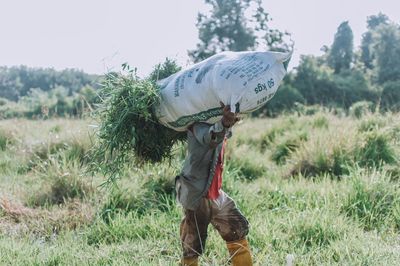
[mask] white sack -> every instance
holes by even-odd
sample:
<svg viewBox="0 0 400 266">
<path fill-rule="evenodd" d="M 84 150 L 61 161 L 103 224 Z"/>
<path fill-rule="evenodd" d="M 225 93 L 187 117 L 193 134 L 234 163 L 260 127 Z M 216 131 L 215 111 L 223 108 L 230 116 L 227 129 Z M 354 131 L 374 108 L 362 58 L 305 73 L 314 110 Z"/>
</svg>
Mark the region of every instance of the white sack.
<svg viewBox="0 0 400 266">
<path fill-rule="evenodd" d="M 162 124 L 178 131 L 184 131 L 192 123 L 201 121 L 210 123 L 214 123 L 221 118 L 221 112 L 220 101 L 226 105 L 230 105 L 233 112 L 248 113 L 258 109 L 273 97 L 286 73 L 284 63 L 290 59 L 291 54 L 275 52 L 222 52 L 194 65 L 158 82 L 161 90 L 161 103 L 155 110 L 156 116 Z"/>
</svg>

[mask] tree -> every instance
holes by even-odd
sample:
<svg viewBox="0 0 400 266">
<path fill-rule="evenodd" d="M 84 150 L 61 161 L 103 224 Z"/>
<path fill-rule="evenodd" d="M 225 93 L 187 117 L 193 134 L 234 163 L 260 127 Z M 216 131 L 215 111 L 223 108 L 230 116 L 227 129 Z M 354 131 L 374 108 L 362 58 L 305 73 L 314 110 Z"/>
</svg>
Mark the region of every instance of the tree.
<svg viewBox="0 0 400 266">
<path fill-rule="evenodd" d="M 305 100 L 299 91 L 288 83 L 284 82 L 280 87 L 276 94 L 266 105 L 262 110 L 268 116 L 272 117 L 277 115 L 285 111 L 295 110 L 297 103 L 305 104 Z"/>
<path fill-rule="evenodd" d="M 348 108 L 355 102 L 363 100 L 373 101 L 378 98 L 377 92 L 372 89 L 369 82 L 362 71 L 356 68 L 346 70 L 342 70 L 337 74 L 333 74 L 331 69 L 326 66 L 320 57 L 308 56 L 302 56 L 301 61 L 297 69 L 296 75 L 292 84 L 301 94 L 304 98 L 307 104 L 321 104 L 331 106 L 339 106 L 344 108 Z"/>
<path fill-rule="evenodd" d="M 373 63 L 374 57 L 372 53 L 371 47 L 373 43 L 373 35 L 371 31 L 366 31 L 368 32 L 364 33 L 362 38 L 361 45 L 360 50 L 361 48 L 361 55 L 360 59 L 363 64 L 365 68 L 369 69 L 373 69 Z"/>
<path fill-rule="evenodd" d="M 389 110 L 393 111 L 398 112 L 400 111 L 400 81 L 388 81 L 382 86 L 381 103 L 380 101 L 381 107 L 385 111 Z"/>
<path fill-rule="evenodd" d="M 400 30 L 398 25 L 394 24 L 390 24 L 388 25 L 382 25 L 376 29 L 376 36 L 374 48 L 374 54 L 376 58 L 376 73 L 377 82 L 381 84 L 388 81 L 400 81 Z"/>
<path fill-rule="evenodd" d="M 375 103 L 379 97 L 377 91 L 371 87 L 370 83 L 363 71 L 356 68 L 352 68 L 354 69 L 341 71 L 341 73 L 336 75 L 332 75 L 332 80 L 334 84 L 334 94 L 335 98 L 331 98 L 330 100 L 340 106 L 345 108 L 349 108 L 353 103 L 361 101 L 367 101 Z"/>
<path fill-rule="evenodd" d="M 367 32 L 363 34 L 361 44 L 361 61 L 367 69 L 373 69 L 373 63 L 374 59 L 373 48 L 372 46 L 374 42 L 374 33 L 377 28 L 381 25 L 388 25 L 389 23 L 389 18 L 385 15 L 381 13 L 377 15 L 369 16 L 367 19 L 367 26 L 368 30 Z"/>
<path fill-rule="evenodd" d="M 155 66 L 149 76 L 149 79 L 156 82 L 157 81 L 164 79 L 181 70 L 181 68 L 174 59 L 166 58 L 164 62 L 159 64 Z"/>
<path fill-rule="evenodd" d="M 324 68 L 320 63 L 318 57 L 312 56 L 306 56 L 302 55 L 300 63 L 296 70 L 297 70 L 296 76 L 294 80 L 294 85 L 303 96 L 307 104 L 325 104 L 331 102 L 333 98 L 336 98 L 336 96 L 331 94 L 337 93 L 331 80 L 330 75 L 331 70 L 326 67 Z"/>
<path fill-rule="evenodd" d="M 382 13 L 377 14 L 379 15 L 375 15 L 369 16 L 367 18 L 367 27 L 369 30 L 373 30 L 377 28 L 378 26 L 383 25 L 389 25 L 389 20 L 388 16 L 387 16 Z"/>
<path fill-rule="evenodd" d="M 267 23 L 270 19 L 269 14 L 264 11 L 261 0 L 205 0 L 205 3 L 212 7 L 210 14 L 203 14 L 199 13 L 196 26 L 198 27 L 200 43 L 197 44 L 197 49 L 189 51 L 189 56 L 196 62 L 203 60 L 219 52 L 227 50 L 234 51 L 241 51 L 253 49 L 260 45 L 264 45 L 268 48 L 276 50 L 289 50 L 288 46 L 283 40 L 284 36 L 289 34 L 268 28 Z M 245 14 L 254 9 L 250 19 Z"/>
<path fill-rule="evenodd" d="M 328 56 L 328 65 L 334 69 L 335 74 L 339 73 L 342 69 L 349 69 L 353 58 L 353 33 L 349 25 L 348 21 L 344 21 L 346 22 L 341 23 L 335 35 L 333 43 Z"/>
</svg>

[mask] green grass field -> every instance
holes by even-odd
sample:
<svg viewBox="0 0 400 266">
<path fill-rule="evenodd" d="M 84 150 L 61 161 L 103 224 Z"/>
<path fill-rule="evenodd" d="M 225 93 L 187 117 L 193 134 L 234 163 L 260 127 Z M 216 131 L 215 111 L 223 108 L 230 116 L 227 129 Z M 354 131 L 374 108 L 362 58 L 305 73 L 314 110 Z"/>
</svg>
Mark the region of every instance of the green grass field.
<svg viewBox="0 0 400 266">
<path fill-rule="evenodd" d="M 285 265 L 288 257 L 294 258 L 294 265 L 400 265 L 400 118 L 398 114 L 389 115 L 366 114 L 355 117 L 319 111 L 308 115 L 288 115 L 273 119 L 246 119 L 236 127 L 233 138 L 228 142 L 223 189 L 233 197 L 251 224 L 249 239 L 252 249 L 255 265 Z M 86 155 L 91 146 L 92 122 L 88 120 L 55 119 L 41 121 L 19 120 L 0 120 L 0 265 L 177 265 L 180 259 L 179 225 L 182 215 L 181 207 L 176 204 L 173 193 L 173 177 L 179 172 L 185 153 L 184 145 L 176 147 L 175 160 L 156 165 L 128 165 L 122 177 L 114 187 L 100 187 L 105 177 L 86 174 L 85 170 L 90 160 Z M 223 241 L 210 226 L 206 252 L 201 259 L 202 265 L 229 265 L 228 254 Z"/>
</svg>

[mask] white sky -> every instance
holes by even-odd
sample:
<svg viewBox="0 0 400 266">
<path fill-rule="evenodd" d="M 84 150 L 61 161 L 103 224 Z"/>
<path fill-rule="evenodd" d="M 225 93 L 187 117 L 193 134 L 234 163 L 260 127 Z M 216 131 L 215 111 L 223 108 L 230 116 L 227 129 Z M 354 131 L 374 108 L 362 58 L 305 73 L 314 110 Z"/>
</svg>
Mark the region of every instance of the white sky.
<svg viewBox="0 0 400 266">
<path fill-rule="evenodd" d="M 196 47 L 198 32 L 195 25 L 198 12 L 209 9 L 202 0 L 50 0 L 0 0 L 0 65 L 21 65 L 45 67 L 53 67 L 57 69 L 70 68 L 78 68 L 90 73 L 101 74 L 111 69 L 119 70 L 122 63 L 127 62 L 133 66 L 137 66 L 141 76 L 149 73 L 153 66 L 168 57 L 175 58 L 182 65 L 188 65 L 187 51 Z M 355 44 L 359 46 L 361 34 L 365 32 L 367 16 L 382 12 L 395 22 L 400 22 L 400 0 L 264 0 L 264 7 L 274 20 L 270 25 L 281 30 L 286 30 L 292 33 L 292 38 L 295 42 L 295 53 L 291 65 L 292 67 L 298 64 L 300 54 L 320 54 L 320 48 L 325 44 L 330 45 L 337 28 L 342 21 L 349 20 L 355 36 Z"/>
</svg>

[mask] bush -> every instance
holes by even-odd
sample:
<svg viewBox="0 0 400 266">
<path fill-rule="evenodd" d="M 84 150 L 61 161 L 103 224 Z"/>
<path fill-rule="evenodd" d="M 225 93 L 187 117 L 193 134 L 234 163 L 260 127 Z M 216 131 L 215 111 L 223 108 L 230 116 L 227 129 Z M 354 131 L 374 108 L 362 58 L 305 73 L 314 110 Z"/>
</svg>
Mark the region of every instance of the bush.
<svg viewBox="0 0 400 266">
<path fill-rule="evenodd" d="M 329 126 L 329 122 L 325 115 L 320 115 L 318 116 L 313 120 L 312 124 L 313 128 L 326 128 L 326 130 Z"/>
<path fill-rule="evenodd" d="M 2 151 L 6 150 L 7 146 L 13 143 L 13 139 L 10 134 L 2 130 L 0 130 L 0 151 Z"/>
<path fill-rule="evenodd" d="M 273 127 L 262 136 L 260 142 L 260 151 L 263 152 L 274 143 L 276 138 L 283 135 L 285 131 L 285 128 L 283 127 Z"/>
<path fill-rule="evenodd" d="M 3 106 L 8 104 L 9 102 L 7 99 L 0 97 L 0 106 Z"/>
<path fill-rule="evenodd" d="M 316 138 L 314 138 L 305 145 L 298 149 L 293 157 L 293 162 L 290 172 L 291 176 L 300 174 L 304 176 L 316 176 L 326 174 L 339 177 L 348 174 L 349 167 L 357 165 L 364 167 L 380 167 L 385 164 L 395 165 L 398 161 L 396 151 L 393 146 L 392 135 L 390 132 L 374 130 L 360 133 L 354 132 L 349 132 L 342 136 L 337 134 L 326 136 L 322 135 Z"/>
<path fill-rule="evenodd" d="M 66 149 L 67 145 L 65 142 L 49 142 L 47 143 L 41 143 L 37 145 L 32 148 L 32 152 L 35 157 L 40 160 L 46 160 L 50 158 L 51 156 L 61 152 L 62 151 Z"/>
<path fill-rule="evenodd" d="M 127 215 L 119 215 L 115 216 L 113 220 L 110 220 L 106 222 L 101 220 L 92 225 L 90 229 L 87 233 L 87 241 L 89 245 L 97 245 L 102 243 L 107 244 L 122 242 L 124 240 L 131 240 L 139 238 L 144 238 L 149 235 L 150 232 L 146 232 L 144 229 L 148 230 L 148 226 L 140 224 L 139 223 L 134 213 L 130 213 Z"/>
<path fill-rule="evenodd" d="M 271 158 L 276 164 L 280 165 L 285 163 L 286 162 L 286 158 L 294 151 L 299 147 L 299 142 L 295 139 L 290 139 L 278 145 L 277 145 L 274 150 L 271 156 Z"/>
<path fill-rule="evenodd" d="M 59 204 L 64 204 L 67 200 L 76 198 L 83 199 L 92 193 L 93 191 L 92 187 L 84 182 L 80 176 L 73 175 L 69 173 L 65 173 L 62 175 L 54 176 L 49 185 L 45 185 L 40 191 L 30 198 L 29 203 L 35 206 L 41 206 Z"/>
<path fill-rule="evenodd" d="M 290 176 L 295 176 L 299 174 L 306 177 L 313 177 L 328 174 L 333 176 L 340 177 L 348 173 L 349 166 L 354 163 L 351 154 L 351 150 L 340 142 L 339 143 L 335 143 L 330 146 L 326 146 L 323 144 L 309 144 L 307 148 L 300 153 L 302 154 L 297 154 L 300 158 L 293 164 L 290 170 Z"/>
<path fill-rule="evenodd" d="M 298 116 L 304 115 L 307 116 L 312 116 L 318 113 L 323 111 L 323 107 L 318 105 L 305 105 L 298 103 L 295 106 L 295 111 L 297 112 Z"/>
<path fill-rule="evenodd" d="M 304 134 L 299 134 L 298 136 L 292 137 L 279 144 L 276 145 L 271 155 L 271 159 L 276 163 L 279 165 L 285 163 L 287 158 L 295 151 L 299 148 L 302 142 L 307 141 L 307 134 L 303 133 Z"/>
<path fill-rule="evenodd" d="M 370 82 L 365 75 L 362 70 L 355 68 L 347 70 L 341 71 L 341 73 L 336 75 L 331 76 L 334 83 L 336 94 L 335 98 L 332 98 L 331 101 L 345 108 L 348 108 L 357 102 L 364 101 L 375 102 L 379 97 L 378 93 L 370 84 Z"/>
<path fill-rule="evenodd" d="M 27 106 L 14 102 L 8 102 L 8 103 L 2 106 L 0 106 L 0 119 L 19 118 L 24 117 L 28 110 Z"/>
<path fill-rule="evenodd" d="M 81 163 L 81 164 L 86 163 L 90 160 L 89 155 L 89 151 L 91 148 L 91 142 L 87 139 L 81 139 L 75 138 L 69 141 L 53 142 L 54 141 L 44 142 L 32 147 L 32 151 L 33 157 L 32 162 L 38 162 L 43 161 L 49 159 L 53 157 L 55 158 L 62 159 L 73 162 L 77 161 Z M 59 130 L 57 126 L 51 129 L 51 132 Z"/>
<path fill-rule="evenodd" d="M 59 204 L 65 203 L 71 199 L 78 199 L 82 200 L 91 195 L 94 191 L 92 185 L 84 180 L 84 169 L 82 169 L 80 162 L 76 160 L 70 160 L 62 154 L 59 156 L 50 156 L 47 160 L 39 161 L 36 166 L 37 175 L 38 173 L 43 181 L 38 191 L 32 191 L 32 193 L 28 199 L 28 203 L 34 206 L 41 206 Z"/>
<path fill-rule="evenodd" d="M 390 110 L 395 112 L 400 111 L 400 80 L 396 80 L 398 81 L 390 81 L 383 84 L 383 88 L 381 98 L 381 105 L 382 110 L 386 111 Z"/>
<path fill-rule="evenodd" d="M 340 232 L 338 232 L 337 228 L 329 222 L 318 221 L 310 221 L 306 219 L 304 221 L 296 225 L 294 229 L 295 235 L 295 240 L 298 248 L 302 248 L 304 247 L 308 250 L 312 248 L 319 247 L 323 247 L 328 245 L 332 242 L 336 240 L 341 238 Z"/>
<path fill-rule="evenodd" d="M 356 148 L 355 153 L 355 157 L 360 166 L 379 166 L 383 163 L 391 164 L 396 162 L 396 154 L 394 150 L 390 141 L 390 137 L 386 134 L 378 131 L 372 131 L 364 134 L 364 139 L 362 144 Z"/>
<path fill-rule="evenodd" d="M 89 85 L 82 87 L 79 91 L 78 96 L 79 94 L 79 98 L 75 99 L 75 102 L 77 99 L 85 101 L 84 102 L 84 104 L 80 103 L 81 105 L 79 109 L 83 110 L 85 107 L 85 103 L 88 107 L 89 108 L 94 108 L 94 106 L 92 106 L 100 101 L 100 98 L 96 90 L 91 86 L 87 86 Z M 78 105 L 77 101 L 74 105 Z"/>
<path fill-rule="evenodd" d="M 104 220 L 107 221 L 114 218 L 117 213 L 124 214 L 134 212 L 140 216 L 150 212 L 154 210 L 167 211 L 170 209 L 174 201 L 174 193 L 175 189 L 173 180 L 169 180 L 165 178 L 160 178 L 158 179 L 151 179 L 144 183 L 141 188 L 140 191 L 135 193 L 129 189 L 122 189 L 116 186 L 114 186 L 102 208 L 101 215 Z"/>
<path fill-rule="evenodd" d="M 92 159 L 90 158 L 89 157 L 89 152 L 91 148 L 91 142 L 90 144 L 88 140 L 83 140 L 75 139 L 65 144 L 65 151 L 63 151 L 64 155 L 67 159 L 68 161 L 72 161 L 76 160 L 83 164 L 83 163 L 87 163 Z"/>
<path fill-rule="evenodd" d="M 135 212 L 131 212 L 127 214 L 117 214 L 113 220 L 106 221 L 102 220 L 97 220 L 89 229 L 86 235 L 88 244 L 93 245 L 119 243 L 127 240 L 142 239 L 150 238 L 151 240 L 165 238 L 171 234 L 171 223 L 177 224 L 179 221 L 171 221 L 171 216 L 164 215 L 163 213 L 150 213 L 144 216 L 139 215 Z"/>
<path fill-rule="evenodd" d="M 349 109 L 350 115 L 358 119 L 359 119 L 364 116 L 371 113 L 372 111 L 373 103 L 368 101 L 359 101 L 361 102 L 357 102 L 351 105 Z"/>
<path fill-rule="evenodd" d="M 390 179 L 391 181 L 396 182 L 400 181 L 400 164 L 396 164 L 394 165 L 385 165 L 382 169 L 387 175 Z"/>
<path fill-rule="evenodd" d="M 365 119 L 362 120 L 358 127 L 358 131 L 360 132 L 364 132 L 375 131 L 385 126 L 387 122 L 386 121 L 382 116 L 374 115 L 376 116 L 369 116 Z"/>
<path fill-rule="evenodd" d="M 294 80 L 294 83 L 296 87 L 305 99 L 307 104 L 324 104 L 330 102 L 335 98 L 335 94 L 337 91 L 331 77 L 331 71 L 327 69 L 320 66 L 320 62 L 318 62 L 318 58 L 311 56 L 302 56 L 301 61 L 297 69 L 297 74 Z"/>
<path fill-rule="evenodd" d="M 264 166 L 255 163 L 250 160 L 251 159 L 245 158 L 241 158 L 239 159 L 235 157 L 234 157 L 227 160 L 228 168 L 235 169 L 238 178 L 248 180 L 253 180 L 263 176 L 265 174 L 265 170 Z"/>
<path fill-rule="evenodd" d="M 122 189 L 116 186 L 111 189 L 109 196 L 104 204 L 103 204 L 101 212 L 101 217 L 106 221 L 110 221 L 116 214 L 121 212 L 126 214 L 127 213 L 136 210 L 136 204 L 138 203 L 136 198 L 133 192 L 127 189 Z"/>
<path fill-rule="evenodd" d="M 373 180 L 373 182 L 368 182 L 364 181 L 359 178 L 352 179 L 352 189 L 349 195 L 345 201 L 341 209 L 346 215 L 360 221 L 365 230 L 381 229 L 388 224 L 392 224 L 392 226 L 398 226 L 398 207 L 400 203 L 399 185 L 392 183 L 390 183 L 383 173 L 377 173 L 382 176 L 377 180 Z"/>
<path fill-rule="evenodd" d="M 284 83 L 280 87 L 272 99 L 263 107 L 258 111 L 254 114 L 257 115 L 260 113 L 266 114 L 268 116 L 273 117 L 277 115 L 286 111 L 291 111 L 295 109 L 297 103 L 305 103 L 304 99 L 300 92 L 295 88 L 290 85 Z"/>
</svg>

